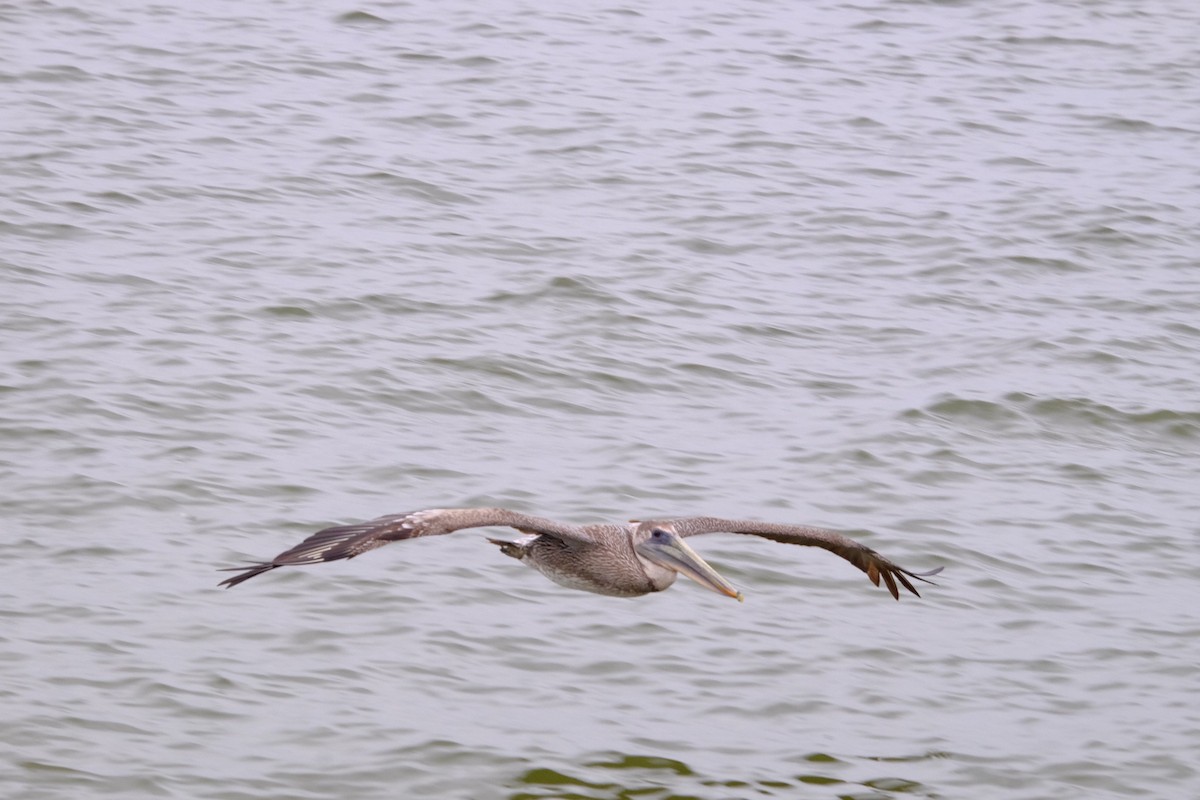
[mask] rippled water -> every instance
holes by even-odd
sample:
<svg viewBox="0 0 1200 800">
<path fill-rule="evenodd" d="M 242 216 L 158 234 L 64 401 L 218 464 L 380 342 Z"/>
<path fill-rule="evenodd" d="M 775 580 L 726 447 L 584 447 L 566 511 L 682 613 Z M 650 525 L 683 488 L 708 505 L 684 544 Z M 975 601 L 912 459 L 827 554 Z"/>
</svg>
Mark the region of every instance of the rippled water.
<svg viewBox="0 0 1200 800">
<path fill-rule="evenodd" d="M 309 3 L 20 3 L 3 5 L 1 167 L 0 555 L 0 786 L 5 797 L 864 798 L 1200 797 L 1198 456 L 1200 452 L 1199 116 L 1194 3 L 740 3 L 676 6 L 388 3 L 335 9 Z M 348 563 L 276 572 L 224 593 L 215 568 L 275 554 L 322 525 L 417 508 L 488 503 L 584 522 L 693 512 L 823 524 L 851 532 L 913 570 L 946 566 L 939 586 L 898 603 L 827 554 L 720 535 L 693 543 L 748 595 L 743 605 L 683 583 L 660 595 L 625 601 L 563 590 L 497 552 L 476 532 L 405 543 Z"/>
</svg>

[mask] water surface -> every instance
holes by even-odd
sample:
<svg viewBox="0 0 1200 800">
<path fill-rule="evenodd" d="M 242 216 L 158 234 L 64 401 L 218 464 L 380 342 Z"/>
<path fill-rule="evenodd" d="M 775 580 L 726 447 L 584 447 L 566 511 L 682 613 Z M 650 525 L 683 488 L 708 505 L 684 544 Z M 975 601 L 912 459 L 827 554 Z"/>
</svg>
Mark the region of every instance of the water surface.
<svg viewBox="0 0 1200 800">
<path fill-rule="evenodd" d="M 1200 792 L 1197 454 L 1200 449 L 1200 285 L 1195 243 L 1200 135 L 1192 3 L 830 3 L 802 7 L 754 2 L 637 7 L 391 3 L 335 9 L 300 3 L 17 3 L 0 10 L 11 46 L 2 58 L 0 337 L 0 616 L 0 782 L 7 797 L 358 798 L 1189 797 Z M 742 605 L 687 584 L 635 601 L 568 592 L 501 555 L 476 532 L 397 545 L 353 562 L 273 573 L 226 593 L 213 569 L 272 555 L 325 525 L 429 506 L 498 504 L 579 522 L 690 513 L 814 523 L 846 530 L 913 570 L 946 566 L 939 586 L 898 603 L 828 554 L 721 535 L 694 544 L 748 595 Z"/>
</svg>

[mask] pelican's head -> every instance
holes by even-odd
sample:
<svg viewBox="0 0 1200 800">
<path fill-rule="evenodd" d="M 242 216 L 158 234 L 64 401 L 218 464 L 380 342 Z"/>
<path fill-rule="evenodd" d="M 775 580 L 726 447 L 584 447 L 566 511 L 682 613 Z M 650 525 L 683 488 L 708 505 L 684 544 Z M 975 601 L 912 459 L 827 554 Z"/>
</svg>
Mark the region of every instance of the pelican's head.
<svg viewBox="0 0 1200 800">
<path fill-rule="evenodd" d="M 743 595 L 709 565 L 667 524 L 641 525 L 635 540 L 635 549 L 642 558 L 673 573 L 682 574 L 704 587 L 721 594 L 742 601 Z M 673 581 L 673 577 L 668 576 L 667 586 Z"/>
</svg>

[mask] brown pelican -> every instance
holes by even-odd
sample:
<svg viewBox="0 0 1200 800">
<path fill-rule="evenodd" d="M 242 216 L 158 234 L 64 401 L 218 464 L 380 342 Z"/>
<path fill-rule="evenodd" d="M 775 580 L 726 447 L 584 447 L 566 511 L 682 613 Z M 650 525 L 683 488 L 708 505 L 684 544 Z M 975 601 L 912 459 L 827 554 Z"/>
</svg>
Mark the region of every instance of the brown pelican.
<svg viewBox="0 0 1200 800">
<path fill-rule="evenodd" d="M 807 526 L 705 517 L 691 517 L 612 524 L 573 525 L 501 508 L 434 509 L 384 516 L 367 522 L 323 529 L 267 562 L 224 570 L 242 572 L 220 583 L 228 588 L 278 567 L 311 564 L 350 558 L 395 541 L 453 533 L 462 529 L 495 526 L 511 527 L 525 535 L 513 541 L 490 539 L 503 553 L 522 561 L 562 586 L 613 596 L 630 597 L 666 590 L 680 573 L 717 593 L 742 600 L 744 596 L 685 543 L 685 537 L 718 532 L 754 535 L 782 543 L 821 547 L 843 558 L 864 572 L 877 587 L 882 579 L 894 598 L 899 599 L 898 582 L 915 595 L 920 596 L 908 577 L 924 581 L 942 568 L 919 574 L 902 569 L 872 549 L 839 533 Z"/>
</svg>

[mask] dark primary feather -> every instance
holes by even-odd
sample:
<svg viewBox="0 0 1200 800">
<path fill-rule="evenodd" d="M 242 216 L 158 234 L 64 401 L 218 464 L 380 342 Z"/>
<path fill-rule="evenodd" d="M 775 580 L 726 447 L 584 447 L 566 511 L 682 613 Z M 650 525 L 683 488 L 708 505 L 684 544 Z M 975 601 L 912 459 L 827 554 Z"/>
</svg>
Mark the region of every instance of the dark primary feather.
<svg viewBox="0 0 1200 800">
<path fill-rule="evenodd" d="M 311 564 L 350 558 L 398 539 L 411 537 L 411 525 L 408 529 L 409 537 L 399 536 L 406 531 L 407 514 L 387 516 L 363 523 L 331 527 L 313 534 L 299 544 L 281 553 L 268 562 L 263 562 L 247 567 L 230 568 L 224 571 L 246 570 L 240 574 L 221 582 L 219 586 L 232 587 L 265 572 L 282 566 Z"/>
<path fill-rule="evenodd" d="M 934 585 L 927 578 L 942 572 L 942 567 L 923 573 L 912 572 L 898 566 L 868 546 L 834 531 L 806 526 L 744 520 L 730 520 L 706 517 L 693 517 L 669 520 L 676 533 L 683 537 L 721 532 L 752 535 L 782 543 L 820 547 L 843 558 L 865 573 L 875 586 L 879 586 L 882 579 L 895 599 L 899 599 L 898 581 L 907 590 L 919 597 L 919 593 L 908 578 L 913 578 Z"/>
<path fill-rule="evenodd" d="M 299 544 L 279 554 L 270 561 L 221 571 L 242 571 L 218 585 L 230 588 L 263 573 L 282 566 L 305 565 L 351 558 L 395 541 L 434 535 L 442 535 L 468 528 L 500 525 L 514 527 L 522 531 L 566 538 L 580 538 L 582 531 L 576 527 L 499 508 L 480 508 L 476 509 L 433 509 L 383 516 L 366 522 L 332 527 L 314 533 Z"/>
</svg>

